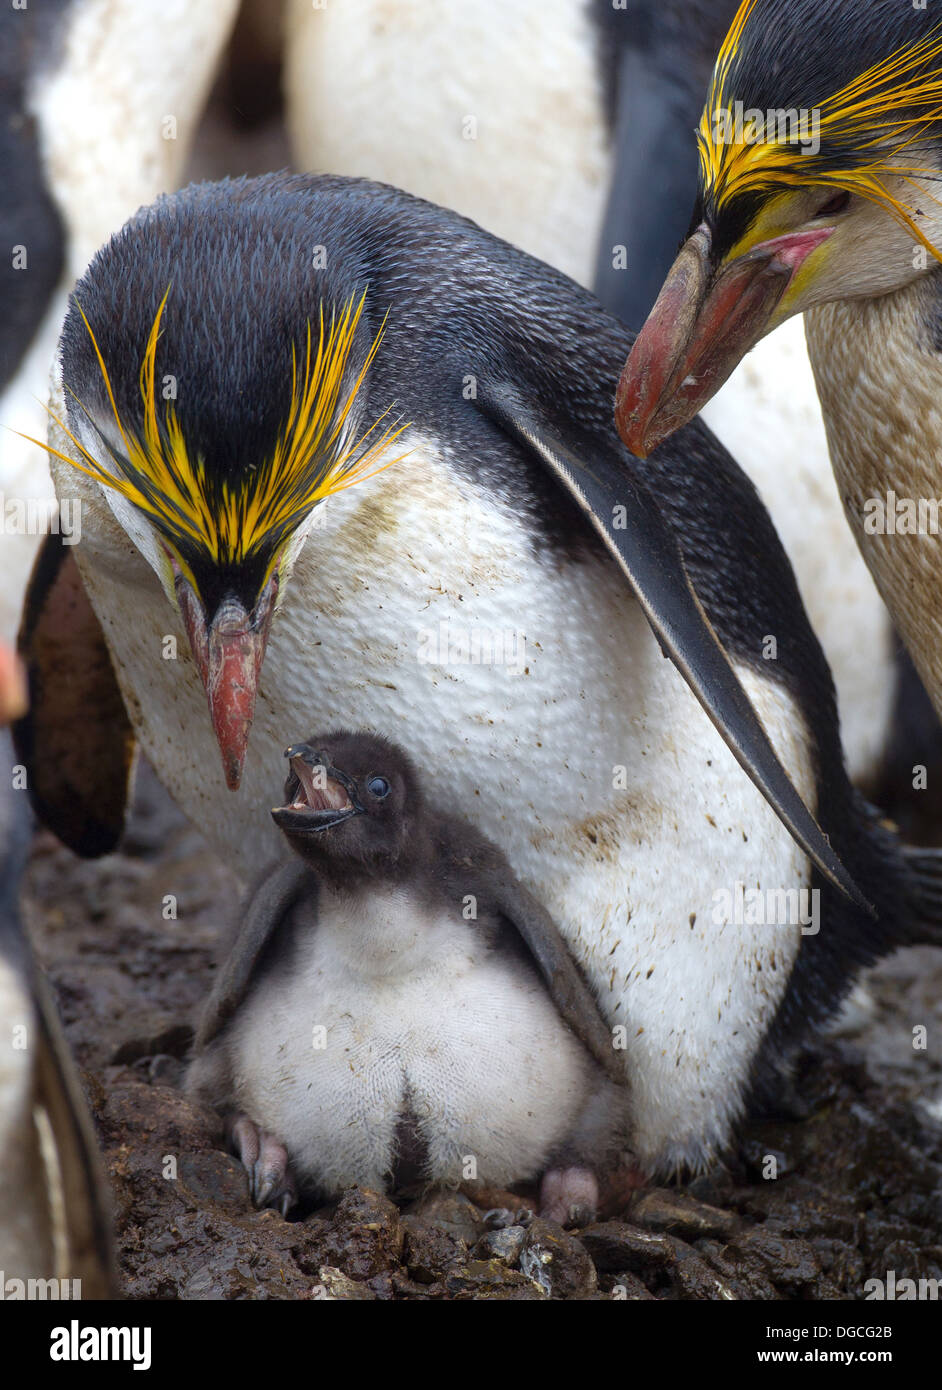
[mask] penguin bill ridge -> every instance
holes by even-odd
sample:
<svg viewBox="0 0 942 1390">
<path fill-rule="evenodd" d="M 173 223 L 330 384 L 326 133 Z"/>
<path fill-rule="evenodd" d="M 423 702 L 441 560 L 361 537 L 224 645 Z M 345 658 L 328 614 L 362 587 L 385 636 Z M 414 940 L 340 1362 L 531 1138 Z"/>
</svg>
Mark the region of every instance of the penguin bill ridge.
<svg viewBox="0 0 942 1390">
<path fill-rule="evenodd" d="M 354 1184 L 403 1194 L 435 1184 L 472 1183 L 492 1188 L 540 1178 L 542 1214 L 563 1222 L 595 1219 L 599 1174 L 616 1169 L 629 1141 L 629 1096 L 609 1031 L 547 911 L 515 879 L 503 855 L 468 823 L 446 814 L 427 799 L 425 781 L 402 750 L 376 736 L 335 730 L 290 747 L 284 805 L 270 813 L 298 858 L 263 876 L 249 900 L 231 953 L 221 969 L 198 1031 L 187 1087 L 223 1114 L 256 1203 L 290 1211 L 300 1196 L 325 1199 Z"/>
<path fill-rule="evenodd" d="M 392 730 L 434 779 L 442 806 L 491 838 L 561 929 L 611 1025 L 623 1025 L 633 1100 L 633 1149 L 648 1172 L 704 1162 L 725 1142 L 756 1086 L 771 1087 L 794 1042 L 835 1010 L 856 969 L 917 933 L 910 863 L 850 789 L 843 766 L 832 684 L 776 534 L 753 488 L 711 434 L 695 423 L 643 465 L 624 450 L 611 427 L 611 391 L 632 336 L 574 283 L 452 213 L 367 181 L 279 175 L 189 188 L 142 211 L 99 253 L 75 292 L 107 370 L 119 419 L 146 439 L 140 374 L 161 303 L 167 297 L 152 355 L 155 383 L 176 382 L 174 417 L 189 460 L 200 463 L 216 530 L 228 526 L 225 497 L 246 492 L 283 437 L 295 386 L 285 364 L 322 321 L 363 300 L 338 401 L 359 383 L 345 421 L 354 441 L 380 420 L 410 424 L 389 447 L 398 462 L 326 497 L 275 552 L 220 567 L 206 548 L 183 556 L 212 626 L 220 612 L 253 614 L 271 561 L 278 577 L 238 792 L 228 791 L 206 700 L 227 702 L 225 662 L 207 684 L 190 651 L 173 569 L 144 511 L 74 466 L 70 437 L 52 425 L 56 489 L 83 502 L 83 544 L 44 547 L 28 599 L 21 644 L 34 691 L 31 713 L 17 734 L 39 816 L 85 852 L 106 852 L 119 838 L 135 739 L 183 809 L 244 879 L 281 844 L 266 811 L 279 793 L 272 771 L 291 733 L 342 710 L 351 727 Z M 64 325 L 55 413 L 103 467 L 122 447 L 93 341 L 76 307 Z M 741 883 L 773 891 L 820 889 L 822 931 L 805 937 L 796 921 L 764 926 L 729 919 L 716 906 Z M 473 659 L 475 636 L 519 635 L 526 660 Z M 169 426 L 159 419 L 159 437 L 171 461 Z M 238 706 L 244 661 L 228 689 Z M 151 498 L 167 512 L 174 500 L 166 488 Z M 67 620 L 71 644 L 54 641 Z"/>
</svg>

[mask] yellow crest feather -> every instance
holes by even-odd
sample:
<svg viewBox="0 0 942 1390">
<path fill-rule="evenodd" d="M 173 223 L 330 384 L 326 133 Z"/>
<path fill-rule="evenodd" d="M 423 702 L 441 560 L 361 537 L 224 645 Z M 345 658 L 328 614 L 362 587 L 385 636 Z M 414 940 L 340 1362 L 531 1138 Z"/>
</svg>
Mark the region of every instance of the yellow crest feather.
<svg viewBox="0 0 942 1390">
<path fill-rule="evenodd" d="M 276 549 L 317 503 L 374 475 L 403 458 L 380 458 L 409 425 L 394 421 L 381 430 L 391 406 L 355 442 L 347 439 L 351 409 L 380 344 L 385 328 L 385 318 L 349 391 L 341 398 L 354 336 L 364 306 L 366 290 L 356 302 L 352 294 L 339 314 L 332 310 L 328 325 L 321 304 L 316 345 L 309 320 L 302 358 L 292 346 L 292 392 L 287 418 L 272 452 L 249 477 L 210 488 L 203 458 L 191 459 L 173 404 L 168 404 L 161 427 L 157 411 L 156 352 L 169 289 L 160 303 L 148 339 L 139 375 L 143 426 L 140 436 L 121 419 L 105 361 L 84 311 L 77 306 L 90 338 L 125 456 L 111 459 L 116 471 L 105 468 L 58 418 L 54 417 L 79 454 L 74 458 L 48 445 L 39 446 L 120 494 L 151 519 L 172 546 L 197 547 L 219 564 L 237 564 L 266 548 Z"/>
<path fill-rule="evenodd" d="M 702 188 L 718 209 L 743 193 L 798 187 L 819 186 L 852 193 L 879 204 L 904 225 L 935 258 L 942 261 L 942 251 L 933 246 L 914 220 L 916 208 L 891 192 L 887 180 L 898 179 L 911 184 L 919 177 L 938 178 L 938 169 L 905 162 L 904 152 L 942 121 L 942 26 L 937 26 L 920 41 L 901 47 L 814 105 L 822 147 L 828 149 L 826 156 L 797 152 L 794 144 L 763 138 L 750 141 L 739 130 L 735 140 L 718 137 L 718 126 L 728 133 L 733 116 L 734 82 L 744 31 L 760 0 L 743 0 L 717 58 L 706 105 L 701 117 L 698 136 Z M 919 197 L 933 197 L 920 187 Z"/>
</svg>

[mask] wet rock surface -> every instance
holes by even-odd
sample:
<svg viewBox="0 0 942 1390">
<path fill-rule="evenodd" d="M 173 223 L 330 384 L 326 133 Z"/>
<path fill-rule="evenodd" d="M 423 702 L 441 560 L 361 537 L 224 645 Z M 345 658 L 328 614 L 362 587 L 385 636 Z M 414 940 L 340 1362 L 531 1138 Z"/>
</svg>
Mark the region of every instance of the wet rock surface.
<svg viewBox="0 0 942 1390">
<path fill-rule="evenodd" d="M 526 1189 L 476 1203 L 463 1193 L 434 1193 L 400 1208 L 380 1194 L 357 1189 L 297 1221 L 252 1209 L 242 1167 L 225 1152 L 219 1118 L 181 1095 L 179 1085 L 199 1006 L 211 985 L 219 941 L 240 893 L 229 870 L 212 857 L 144 768 L 124 850 L 96 863 L 82 863 L 45 834 L 37 834 L 26 885 L 25 913 L 39 956 L 49 973 L 96 1121 L 111 1182 L 122 1278 L 127 1296 L 140 1299 L 533 1300 L 797 1300 L 862 1298 L 867 1278 L 942 1278 L 942 1072 L 933 1038 L 942 1030 L 942 951 L 902 951 L 868 978 L 869 999 L 848 1010 L 840 1036 L 823 1040 L 801 1058 L 795 1089 L 809 1112 L 801 1121 L 750 1123 L 726 1164 L 687 1184 L 643 1190 L 584 1230 L 568 1231 L 533 1216 L 537 1193 Z M 919 1027 L 928 1030 L 928 1047 L 912 1046 Z"/>
</svg>

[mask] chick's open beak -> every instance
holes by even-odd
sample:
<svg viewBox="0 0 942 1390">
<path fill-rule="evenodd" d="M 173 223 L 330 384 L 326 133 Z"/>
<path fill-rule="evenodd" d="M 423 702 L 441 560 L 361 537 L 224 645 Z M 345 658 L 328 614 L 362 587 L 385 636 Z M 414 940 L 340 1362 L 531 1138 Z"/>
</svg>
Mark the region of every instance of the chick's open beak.
<svg viewBox="0 0 942 1390">
<path fill-rule="evenodd" d="M 619 383 L 616 398 L 616 423 L 622 439 L 635 456 L 644 458 L 674 431 L 690 421 L 722 386 L 748 351 L 768 332 L 774 313 L 802 262 L 832 233 L 830 227 L 788 234 L 762 243 L 714 272 L 710 229 L 702 223 L 681 249 L 656 302 L 629 355 Z"/>
<path fill-rule="evenodd" d="M 240 784 L 250 731 L 254 716 L 258 682 L 267 644 L 277 593 L 277 574 L 271 577 L 251 613 L 233 594 L 225 598 L 208 624 L 203 606 L 189 582 L 181 575 L 177 577 L 176 589 L 179 607 L 192 652 L 207 695 L 213 727 L 221 753 L 226 783 L 230 790 L 237 790 Z"/>
<path fill-rule="evenodd" d="M 328 829 L 364 812 L 354 779 L 332 765 L 326 752 L 317 750 L 308 744 L 296 744 L 287 749 L 285 755 L 289 760 L 291 770 L 285 786 L 287 805 L 271 809 L 272 820 L 286 833 L 309 835 Z"/>
</svg>

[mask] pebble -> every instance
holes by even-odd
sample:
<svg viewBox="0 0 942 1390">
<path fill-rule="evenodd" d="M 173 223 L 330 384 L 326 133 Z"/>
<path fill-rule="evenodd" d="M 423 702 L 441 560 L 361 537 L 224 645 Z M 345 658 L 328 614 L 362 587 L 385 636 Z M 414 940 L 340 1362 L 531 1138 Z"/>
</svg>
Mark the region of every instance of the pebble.
<svg viewBox="0 0 942 1390">
<path fill-rule="evenodd" d="M 523 1225 L 509 1225 L 500 1229 L 488 1231 L 477 1243 L 474 1253 L 484 1259 L 496 1258 L 510 1266 L 516 1266 L 528 1233 Z"/>
<path fill-rule="evenodd" d="M 561 1299 L 572 1299 L 589 1296 L 598 1290 L 598 1280 L 596 1270 L 584 1244 L 577 1238 L 554 1223 L 536 1217 L 528 1227 L 519 1258 L 520 1270 L 549 1296 Z"/>
</svg>

